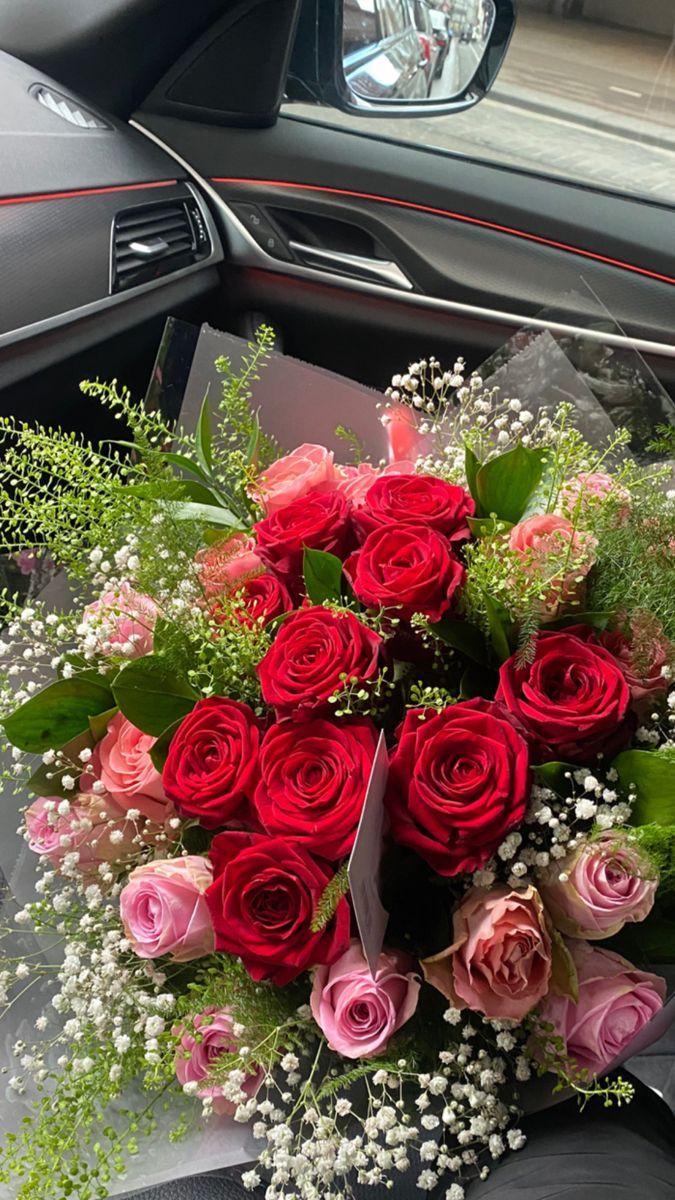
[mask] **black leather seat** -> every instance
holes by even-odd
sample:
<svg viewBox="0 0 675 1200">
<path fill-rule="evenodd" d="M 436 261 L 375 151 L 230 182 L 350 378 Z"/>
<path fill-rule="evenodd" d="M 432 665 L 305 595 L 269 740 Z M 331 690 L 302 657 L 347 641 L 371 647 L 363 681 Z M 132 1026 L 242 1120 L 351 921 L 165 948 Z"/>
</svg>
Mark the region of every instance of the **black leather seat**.
<svg viewBox="0 0 675 1200">
<path fill-rule="evenodd" d="M 620 1200 L 672 1200 L 675 1195 L 675 1117 L 666 1104 L 649 1088 L 635 1079 L 636 1095 L 631 1105 L 607 1110 L 598 1102 L 591 1102 L 582 1114 L 574 1099 L 525 1119 L 522 1124 L 529 1140 L 525 1148 L 498 1163 L 488 1180 L 472 1184 L 467 1190 L 467 1200 Z M 204 1200 L 251 1200 L 251 1193 L 245 1192 L 233 1170 L 199 1176 L 129 1195 L 126 1200 Z M 416 1171 L 396 1182 L 395 1200 L 418 1200 L 421 1194 L 415 1185 Z M 356 1188 L 357 1200 L 383 1200 L 393 1194 L 382 1189 Z M 439 1186 L 433 1200 L 443 1200 L 447 1182 Z M 262 1200 L 264 1193 L 261 1189 L 254 1200 Z"/>
</svg>

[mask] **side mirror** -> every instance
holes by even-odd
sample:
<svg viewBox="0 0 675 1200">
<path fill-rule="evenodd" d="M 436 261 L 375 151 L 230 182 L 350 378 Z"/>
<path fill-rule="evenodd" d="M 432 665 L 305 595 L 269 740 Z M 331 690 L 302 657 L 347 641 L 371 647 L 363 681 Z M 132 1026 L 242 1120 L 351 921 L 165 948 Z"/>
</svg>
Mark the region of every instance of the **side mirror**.
<svg viewBox="0 0 675 1200">
<path fill-rule="evenodd" d="M 501 65 L 516 21 L 515 0 L 303 0 L 286 91 L 289 99 L 330 105 L 340 110 L 362 116 L 430 116 L 462 111 L 474 105 L 488 92 Z"/>
</svg>

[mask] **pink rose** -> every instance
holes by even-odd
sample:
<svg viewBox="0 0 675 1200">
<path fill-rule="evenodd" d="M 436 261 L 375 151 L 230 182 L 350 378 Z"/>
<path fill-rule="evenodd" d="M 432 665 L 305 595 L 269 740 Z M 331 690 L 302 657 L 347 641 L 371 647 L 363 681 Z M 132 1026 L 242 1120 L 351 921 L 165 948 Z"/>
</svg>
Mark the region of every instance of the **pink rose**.
<svg viewBox="0 0 675 1200">
<path fill-rule="evenodd" d="M 627 923 L 644 921 L 653 907 L 658 880 L 649 877 L 650 864 L 635 845 L 611 831 L 606 831 L 593 840 L 582 844 L 564 859 L 556 861 L 539 887 L 542 898 L 557 928 L 571 937 L 582 937 L 594 940 L 612 937 Z"/>
<path fill-rule="evenodd" d="M 370 1058 L 384 1051 L 393 1034 L 411 1018 L 416 1009 L 420 984 L 413 959 L 402 951 L 385 949 L 380 955 L 374 980 L 363 954 L 360 943 L 353 939 L 349 947 L 332 965 L 319 967 L 315 972 L 310 1002 L 313 1016 L 327 1039 L 330 1048 L 345 1057 L 353 1059 Z"/>
<path fill-rule="evenodd" d="M 517 893 L 501 885 L 488 890 L 475 888 L 469 891 L 453 915 L 454 942 L 450 947 L 422 963 L 426 979 L 459 1008 L 466 1006 L 492 1019 L 522 1020 L 547 994 L 552 974 L 552 948 L 540 897 L 532 885 Z"/>
<path fill-rule="evenodd" d="M 647 644 L 635 653 L 633 642 L 620 631 L 604 631 L 599 636 L 599 641 L 613 657 L 620 668 L 630 689 L 632 709 L 641 720 L 649 714 L 654 705 L 662 701 L 668 688 L 668 680 L 662 672 L 664 667 L 668 665 L 673 656 L 673 649 L 663 637 L 653 636 L 647 640 Z"/>
<path fill-rule="evenodd" d="M 405 461 L 414 463 L 419 457 L 425 453 L 429 440 L 419 432 L 417 416 L 410 406 L 394 401 L 389 403 L 382 416 L 382 423 L 385 428 L 389 449 L 389 463 L 395 463 Z"/>
<path fill-rule="evenodd" d="M 274 462 L 258 476 L 253 491 L 254 497 L 262 506 L 267 517 L 271 516 L 311 490 L 329 484 L 334 485 L 337 480 L 337 472 L 333 462 L 333 453 L 320 445 L 304 443 L 291 453 Z"/>
<path fill-rule="evenodd" d="M 232 589 L 241 582 L 258 574 L 263 568 L 262 562 L 256 552 L 255 538 L 243 533 L 235 533 L 216 543 L 197 552 L 195 559 L 200 584 L 206 597 L 210 599 Z"/>
<path fill-rule="evenodd" d="M 139 828 L 132 822 L 124 819 L 115 808 L 111 811 L 104 798 L 98 798 L 92 795 L 76 795 L 69 803 L 69 811 L 61 813 L 57 810 L 65 803 L 59 797 L 49 798 L 39 797 L 27 809 L 24 817 L 29 848 L 36 853 L 47 857 L 58 872 L 66 855 L 77 855 L 76 870 L 82 873 L 95 872 L 102 862 L 123 864 L 138 853 Z"/>
<path fill-rule="evenodd" d="M 565 514 L 572 516 L 580 512 L 583 516 L 590 510 L 609 498 L 616 509 L 616 516 L 618 523 L 625 523 L 630 516 L 631 498 L 629 491 L 620 485 L 611 475 L 600 472 L 593 473 L 579 473 L 564 484 L 560 498 L 560 507 Z"/>
<path fill-rule="evenodd" d="M 178 858 L 152 861 L 135 868 L 120 895 L 120 913 L 126 936 L 138 957 L 152 959 L 167 955 L 180 962 L 193 960 L 209 954 L 214 950 L 214 933 L 204 893 L 212 882 L 213 872 L 210 862 L 197 854 Z"/>
<path fill-rule="evenodd" d="M 617 954 L 590 945 L 583 941 L 571 940 L 566 944 L 576 966 L 579 984 L 579 1001 L 550 993 L 540 1010 L 541 1020 L 554 1026 L 554 1036 L 562 1038 L 566 1052 L 576 1062 L 579 1069 L 588 1071 L 591 1076 L 599 1074 L 618 1058 L 634 1037 L 662 1007 L 666 993 L 666 982 L 656 975 L 638 970 Z"/>
<path fill-rule="evenodd" d="M 180 1037 L 180 1044 L 175 1061 L 175 1073 L 182 1086 L 188 1083 L 198 1083 L 196 1096 L 200 1098 L 212 1098 L 214 1111 L 219 1114 L 233 1115 L 238 1104 L 223 1098 L 224 1084 L 208 1083 L 208 1076 L 225 1056 L 238 1053 L 238 1046 L 233 1034 L 233 1021 L 229 1010 L 209 1007 L 183 1025 L 173 1029 L 174 1034 Z M 242 1082 L 241 1091 L 247 1099 L 256 1094 L 264 1078 L 264 1071 L 255 1068 Z"/>
<path fill-rule="evenodd" d="M 563 606 L 579 603 L 583 594 L 583 580 L 592 567 L 597 540 L 590 534 L 578 531 L 567 518 L 550 514 L 529 517 L 515 525 L 508 535 L 508 546 L 520 559 L 525 575 L 541 581 L 543 594 L 540 604 L 541 615 L 555 617 Z"/>
<path fill-rule="evenodd" d="M 162 824 L 172 812 L 172 807 L 164 792 L 161 776 L 152 763 L 149 752 L 156 740 L 153 736 L 145 734 L 133 725 L 119 712 L 108 724 L 106 734 L 93 751 L 91 762 L 92 772 L 83 773 L 80 783 L 81 789 L 88 793 L 92 792 L 94 781 L 98 779 L 106 791 L 122 811 L 137 810 L 147 819 Z"/>
<path fill-rule="evenodd" d="M 157 606 L 151 598 L 135 591 L 129 582 L 123 582 L 117 589 L 106 592 L 96 601 L 86 606 L 83 613 L 82 632 L 96 637 L 99 651 L 105 655 L 122 655 L 128 658 L 138 657 L 151 653 L 153 646 L 153 633 L 158 614 Z"/>
<path fill-rule="evenodd" d="M 363 507 L 368 490 L 375 481 L 382 476 L 414 473 L 415 463 L 406 461 L 396 461 L 381 469 L 377 469 L 370 464 L 365 462 L 355 466 L 341 466 L 337 467 L 338 475 L 337 490 L 342 491 L 346 498 L 354 509 Z"/>
</svg>

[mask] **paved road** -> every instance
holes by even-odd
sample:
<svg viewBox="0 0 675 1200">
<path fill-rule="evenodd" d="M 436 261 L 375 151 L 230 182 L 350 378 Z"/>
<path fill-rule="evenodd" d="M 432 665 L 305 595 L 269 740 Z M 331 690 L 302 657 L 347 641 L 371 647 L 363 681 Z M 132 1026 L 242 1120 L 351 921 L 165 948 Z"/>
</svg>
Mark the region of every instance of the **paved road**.
<svg viewBox="0 0 675 1200">
<path fill-rule="evenodd" d="M 611 190 L 623 191 L 675 205 L 675 49 L 666 39 L 630 31 L 568 21 L 522 12 L 510 48 L 491 95 L 469 111 L 444 117 L 361 119 L 307 106 L 288 105 L 287 112 L 357 128 L 365 133 L 432 146 L 459 154 L 552 175 Z"/>
</svg>

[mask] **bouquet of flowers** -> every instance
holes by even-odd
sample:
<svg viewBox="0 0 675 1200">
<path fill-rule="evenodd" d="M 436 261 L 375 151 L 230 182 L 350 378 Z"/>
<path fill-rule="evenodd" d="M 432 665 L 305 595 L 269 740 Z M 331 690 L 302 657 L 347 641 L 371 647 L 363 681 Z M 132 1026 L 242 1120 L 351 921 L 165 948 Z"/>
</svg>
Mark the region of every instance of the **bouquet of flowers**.
<svg viewBox="0 0 675 1200">
<path fill-rule="evenodd" d="M 172 1138 L 214 1113 L 251 1123 L 260 1161 L 243 1175 L 247 1188 L 266 1184 L 268 1199 L 348 1194 L 353 1183 L 388 1184 L 410 1169 L 422 1191 L 444 1184 L 447 1200 L 461 1200 L 465 1182 L 525 1142 L 518 1123 L 531 1077 L 610 1103 L 630 1100 L 631 1084 L 608 1072 L 665 1004 L 665 982 L 625 956 L 661 962 L 673 954 L 675 871 L 675 504 L 667 465 L 636 466 L 625 430 L 594 448 L 577 432 L 570 404 L 534 415 L 457 364 L 445 371 L 434 358 L 412 364 L 379 401 L 390 449 L 389 462 L 368 462 L 353 431 L 341 430 L 345 462 L 314 442 L 286 452 L 265 434 L 255 403 L 255 381 L 271 341 L 263 328 L 240 373 L 221 360 L 222 397 L 202 409 L 194 435 L 174 429 L 115 385 L 83 384 L 126 425 L 126 441 L 97 448 L 69 434 L 1 418 L 0 525 L 3 552 L 52 556 L 78 593 L 73 613 L 3 594 L 2 723 L 11 759 L 4 776 L 32 796 L 20 829 L 40 868 L 33 899 L 11 915 L 0 983 L 6 1009 L 36 986 L 46 997 L 33 1040 L 18 1043 L 10 1088 L 33 1097 L 33 1114 L 5 1141 L 0 1174 L 23 1197 L 102 1197 L 168 1103 L 175 1114 Z M 673 429 L 655 433 L 654 455 L 673 456 Z M 11 954 L 19 931 L 26 953 Z"/>
</svg>

